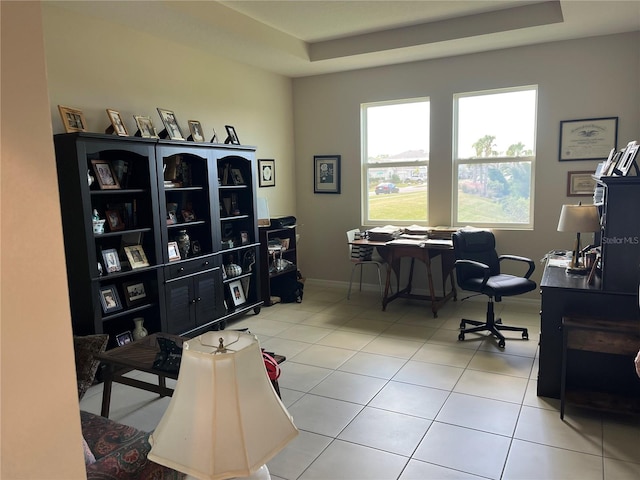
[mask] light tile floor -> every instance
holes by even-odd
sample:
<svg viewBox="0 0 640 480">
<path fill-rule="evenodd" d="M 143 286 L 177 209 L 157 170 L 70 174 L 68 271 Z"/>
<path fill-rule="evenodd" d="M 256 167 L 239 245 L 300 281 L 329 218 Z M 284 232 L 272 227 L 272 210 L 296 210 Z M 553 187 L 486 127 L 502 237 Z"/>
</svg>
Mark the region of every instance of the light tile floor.
<svg viewBox="0 0 640 480">
<path fill-rule="evenodd" d="M 456 339 L 460 317 L 483 319 L 486 305 L 483 301 L 449 302 L 434 319 L 427 304 L 397 299 L 382 313 L 379 299 L 373 292 L 353 292 L 351 300 L 346 300 L 346 289 L 307 283 L 302 304 L 278 304 L 229 324 L 228 328 L 248 328 L 260 338 L 263 348 L 286 356 L 280 383 L 283 399 L 301 434 L 268 464 L 273 480 L 350 479 L 559 479 L 640 479 L 640 419 L 567 408 L 564 422 L 559 419 L 559 400 L 536 397 L 537 362 L 539 329 L 539 304 L 502 303 L 495 306 L 506 324 L 528 326 L 530 341 L 519 340 L 517 332 L 501 351 L 493 339 L 469 334 L 463 343 Z M 121 385 L 113 385 L 111 418 L 147 431 L 153 430 L 167 407 L 169 399 Z M 81 408 L 99 414 L 102 384 L 93 386 L 81 402 Z"/>
</svg>

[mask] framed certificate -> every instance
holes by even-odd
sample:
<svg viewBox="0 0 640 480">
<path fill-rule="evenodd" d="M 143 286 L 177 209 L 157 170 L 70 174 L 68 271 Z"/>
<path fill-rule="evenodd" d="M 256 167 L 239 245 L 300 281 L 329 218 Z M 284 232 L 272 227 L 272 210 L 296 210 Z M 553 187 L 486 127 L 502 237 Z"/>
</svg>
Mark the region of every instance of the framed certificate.
<svg viewBox="0 0 640 480">
<path fill-rule="evenodd" d="M 607 117 L 602 118 L 561 121 L 560 126 L 559 160 L 564 161 L 587 160 L 606 160 L 611 150 L 617 148 L 617 139 L 618 117 Z"/>
</svg>

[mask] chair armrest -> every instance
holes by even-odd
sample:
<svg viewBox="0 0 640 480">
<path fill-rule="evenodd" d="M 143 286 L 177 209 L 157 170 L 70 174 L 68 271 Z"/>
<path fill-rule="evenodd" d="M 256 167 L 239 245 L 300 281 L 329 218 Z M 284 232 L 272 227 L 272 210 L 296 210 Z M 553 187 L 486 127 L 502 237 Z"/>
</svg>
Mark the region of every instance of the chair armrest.
<svg viewBox="0 0 640 480">
<path fill-rule="evenodd" d="M 483 280 L 481 285 L 481 289 L 484 289 L 488 280 L 490 276 L 490 267 L 483 263 L 471 260 L 465 259 L 459 259 L 461 260 L 456 260 L 455 264 L 456 266 L 460 265 L 464 265 L 478 269 L 482 271 L 483 276 Z"/>
<path fill-rule="evenodd" d="M 499 261 L 506 260 L 511 260 L 516 261 L 523 262 L 528 264 L 528 271 L 524 276 L 527 280 L 535 270 L 535 264 L 533 260 L 526 257 L 519 256 L 513 255 L 502 255 L 498 257 Z"/>
</svg>

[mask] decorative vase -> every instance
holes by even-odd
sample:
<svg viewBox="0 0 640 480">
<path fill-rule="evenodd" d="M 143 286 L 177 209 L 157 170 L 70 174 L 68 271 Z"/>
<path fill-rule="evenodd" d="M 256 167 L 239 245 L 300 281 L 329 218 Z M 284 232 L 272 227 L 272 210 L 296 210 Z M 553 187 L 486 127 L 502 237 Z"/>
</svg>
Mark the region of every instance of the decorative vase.
<svg viewBox="0 0 640 480">
<path fill-rule="evenodd" d="M 242 274 L 242 267 L 236 264 L 232 263 L 225 266 L 225 271 L 228 278 L 232 278 L 238 276 Z"/>
<path fill-rule="evenodd" d="M 186 259 L 188 256 L 190 251 L 191 243 L 189 235 L 186 230 L 180 230 L 176 239 L 181 256 L 182 259 Z"/>
<path fill-rule="evenodd" d="M 144 318 L 140 317 L 138 317 L 133 319 L 135 326 L 134 330 L 132 331 L 132 335 L 134 340 L 138 340 L 148 335 L 148 333 L 144 326 L 143 327 Z"/>
</svg>

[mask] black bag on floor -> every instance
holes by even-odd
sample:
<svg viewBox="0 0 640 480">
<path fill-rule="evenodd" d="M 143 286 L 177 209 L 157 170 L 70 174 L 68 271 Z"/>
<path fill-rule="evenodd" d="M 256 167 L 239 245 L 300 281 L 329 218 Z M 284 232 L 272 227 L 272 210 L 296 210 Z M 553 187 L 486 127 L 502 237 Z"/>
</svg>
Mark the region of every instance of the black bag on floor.
<svg viewBox="0 0 640 480">
<path fill-rule="evenodd" d="M 304 284 L 291 274 L 274 278 L 271 281 L 271 294 L 280 297 L 282 303 L 302 303 Z"/>
</svg>

